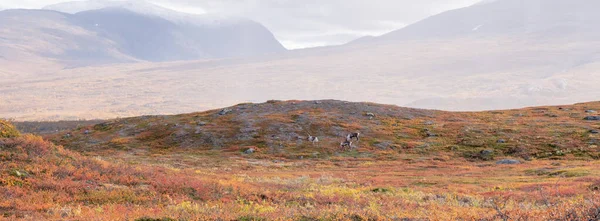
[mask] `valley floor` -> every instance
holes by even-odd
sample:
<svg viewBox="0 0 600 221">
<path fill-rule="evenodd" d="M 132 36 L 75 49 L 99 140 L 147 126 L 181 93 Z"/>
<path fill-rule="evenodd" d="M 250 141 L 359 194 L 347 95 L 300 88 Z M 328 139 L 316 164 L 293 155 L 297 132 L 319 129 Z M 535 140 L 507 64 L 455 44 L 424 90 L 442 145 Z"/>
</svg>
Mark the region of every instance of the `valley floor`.
<svg viewBox="0 0 600 221">
<path fill-rule="evenodd" d="M 214 152 L 196 152 L 132 154 L 104 153 L 104 157 L 90 158 L 79 156 L 91 162 L 49 163 L 57 166 L 52 179 L 44 181 L 28 177 L 23 184 L 9 184 L 0 187 L 3 199 L 0 203 L 0 210 L 6 219 L 20 218 L 28 220 L 47 219 L 66 220 L 144 220 L 142 218 L 169 218 L 175 220 L 504 220 L 597 220 L 600 215 L 600 165 L 595 161 L 565 161 L 533 160 L 514 165 L 499 165 L 493 162 L 469 162 L 462 159 L 413 155 L 404 155 L 399 158 L 380 161 L 358 157 L 334 157 L 330 160 L 306 159 L 290 160 L 273 158 L 257 159 L 242 155 L 221 156 Z M 30 170 L 21 174 L 38 175 L 26 166 L 16 170 Z M 95 169 L 83 169 L 83 165 L 89 166 L 98 163 L 102 165 Z M 70 178 L 60 177 L 60 173 L 69 174 Z M 81 183 L 83 189 L 71 190 Z M 13 172 L 10 177 L 19 177 Z"/>
</svg>

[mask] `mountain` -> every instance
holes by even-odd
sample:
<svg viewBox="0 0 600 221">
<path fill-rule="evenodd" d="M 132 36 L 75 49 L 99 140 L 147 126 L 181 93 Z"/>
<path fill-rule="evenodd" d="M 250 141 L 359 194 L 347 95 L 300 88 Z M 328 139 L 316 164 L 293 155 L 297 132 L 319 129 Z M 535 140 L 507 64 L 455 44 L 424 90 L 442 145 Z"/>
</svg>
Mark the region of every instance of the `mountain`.
<svg viewBox="0 0 600 221">
<path fill-rule="evenodd" d="M 41 10 L 6 10 L 0 12 L 0 18 L 3 22 L 0 25 L 0 57 L 7 61 L 18 63 L 23 62 L 29 62 L 44 63 L 58 60 L 74 65 L 80 65 L 110 63 L 116 62 L 131 61 L 136 59 L 118 50 L 118 45 L 109 39 L 98 37 L 96 32 L 88 27 L 78 25 L 79 19 L 73 15 L 53 11 Z M 26 66 L 36 66 L 34 65 L 23 65 Z"/>
<path fill-rule="evenodd" d="M 14 69 L 0 69 L 3 79 L 0 83 L 0 99 L 10 102 L 0 102 L 0 113 L 7 117 L 28 120 L 92 119 L 144 115 L 171 114 L 211 109 L 243 102 L 262 102 L 273 99 L 300 99 L 304 100 L 333 99 L 359 102 L 364 101 L 421 108 L 465 111 L 518 108 L 529 106 L 555 105 L 596 100 L 600 93 L 596 88 L 600 81 L 600 38 L 595 38 L 598 23 L 581 4 L 582 0 L 565 5 L 562 1 L 534 1 L 498 0 L 444 13 L 413 25 L 406 30 L 424 30 L 404 37 L 391 38 L 396 33 L 410 33 L 403 29 L 381 37 L 363 38 L 361 42 L 342 46 L 299 50 L 262 56 L 240 58 L 160 63 L 118 64 L 99 67 L 85 67 L 54 71 L 49 75 L 25 77 L 8 73 Z M 490 15 L 485 18 L 507 33 L 493 32 L 492 25 L 482 34 L 471 34 L 478 23 L 470 23 L 460 26 L 460 22 L 447 23 L 448 28 L 463 27 L 458 31 L 450 31 L 437 35 L 427 34 L 427 30 L 436 30 L 431 24 L 453 19 L 438 19 L 439 16 L 474 18 L 480 14 Z M 527 12 L 527 16 L 543 25 L 537 26 L 530 25 L 526 32 L 523 23 L 511 21 L 501 26 L 502 21 L 526 12 L 515 5 L 526 3 L 530 11 L 538 7 L 538 14 Z M 591 28 L 567 28 L 562 31 L 540 37 L 535 36 L 563 27 L 581 27 L 586 24 Z M 568 14 L 578 15 L 582 18 L 573 23 Z M 542 19 L 551 15 L 558 16 L 547 21 Z M 41 66 L 24 63 L 20 66 Z M 55 70 L 48 67 L 39 71 Z"/>
<path fill-rule="evenodd" d="M 546 40 L 556 38 L 565 38 L 569 40 L 593 39 L 600 36 L 598 29 L 600 22 L 600 15 L 593 10 L 600 6 L 600 2 L 593 0 L 576 0 L 572 1 L 558 0 L 499 0 L 495 1 L 486 1 L 467 7 L 441 13 L 430 17 L 401 29 L 392 32 L 379 37 L 374 41 L 420 40 L 425 39 L 443 39 L 465 37 L 480 37 L 511 36 L 526 37 Z"/>
<path fill-rule="evenodd" d="M 187 59 L 202 58 L 217 58 L 234 57 L 254 55 L 278 52 L 282 52 L 286 50 L 275 38 L 271 32 L 261 24 L 248 19 L 233 17 L 228 17 L 212 14 L 207 14 L 201 15 L 184 13 L 172 10 L 155 5 L 142 0 L 118 1 L 111 1 L 94 0 L 90 1 L 78 1 L 61 3 L 44 7 L 44 9 L 80 14 L 85 11 L 93 11 L 101 9 L 118 9 L 125 10 L 150 17 L 158 17 L 166 20 L 178 27 L 176 37 L 186 39 L 178 39 L 181 47 L 188 48 L 197 53 L 201 52 L 206 55 L 199 54 Z M 102 15 L 94 16 L 100 20 L 103 19 Z"/>
<path fill-rule="evenodd" d="M 161 8 L 157 6 L 147 5 L 147 7 L 153 7 L 155 14 L 132 11 L 127 7 L 109 7 L 70 14 L 48 10 L 8 10 L 0 12 L 0 18 L 7 22 L 0 23 L 0 56 L 17 62 L 30 59 L 56 61 L 67 66 L 79 66 L 137 61 L 166 61 L 221 58 L 258 55 L 285 51 L 284 47 L 276 40 L 271 32 L 260 24 L 250 20 L 240 19 L 220 19 L 213 17 L 193 16 Z M 27 37 L 22 37 L 25 32 Z M 159 17 L 163 15 L 169 18 Z"/>
</svg>

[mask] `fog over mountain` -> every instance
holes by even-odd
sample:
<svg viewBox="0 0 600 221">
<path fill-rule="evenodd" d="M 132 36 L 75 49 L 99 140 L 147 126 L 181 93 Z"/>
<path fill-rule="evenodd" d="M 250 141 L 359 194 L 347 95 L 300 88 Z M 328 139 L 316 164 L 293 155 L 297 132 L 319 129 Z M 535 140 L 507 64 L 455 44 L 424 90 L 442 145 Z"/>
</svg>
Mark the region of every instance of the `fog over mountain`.
<svg viewBox="0 0 600 221">
<path fill-rule="evenodd" d="M 8 10 L 0 12 L 2 19 L 0 37 L 0 55 L 13 58 L 12 54 L 29 54 L 34 57 L 44 57 L 58 60 L 72 66 L 121 62 L 129 62 L 137 60 L 148 61 L 165 61 L 238 57 L 286 51 L 285 49 L 264 26 L 251 20 L 223 18 L 208 16 L 197 16 L 178 12 L 145 3 L 134 6 L 134 2 L 119 2 L 124 5 L 108 5 L 72 14 L 48 10 Z M 78 3 L 63 3 L 63 7 Z M 26 39 L 21 35 L 28 32 Z"/>
<path fill-rule="evenodd" d="M 598 36 L 600 32 L 597 28 L 600 23 L 600 16 L 594 8 L 600 7 L 600 2 L 591 0 L 575 0 L 571 1 L 559 0 L 501 0 L 499 1 L 485 1 L 467 8 L 453 10 L 436 15 L 378 38 L 378 40 L 419 40 L 436 38 L 443 39 L 461 37 L 479 37 L 504 36 L 523 37 L 540 40 L 559 38 L 567 40 L 584 40 L 580 38 L 592 39 Z"/>
<path fill-rule="evenodd" d="M 0 85 L 3 89 L 0 99 L 10 101 L 0 104 L 0 111 L 8 116 L 25 119 L 38 119 L 91 118 L 189 112 L 226 106 L 242 102 L 260 102 L 271 99 L 334 99 L 395 104 L 414 107 L 453 110 L 480 110 L 514 108 L 526 106 L 560 104 L 590 101 L 600 97 L 597 87 L 600 83 L 600 45 L 599 35 L 600 17 L 593 11 L 600 3 L 593 0 L 499 0 L 485 2 L 435 15 L 406 27 L 378 37 L 363 38 L 343 46 L 318 48 L 225 59 L 149 63 L 144 61 L 163 60 L 179 60 L 181 56 L 203 56 L 183 54 L 193 47 L 177 47 L 181 36 L 200 36 L 180 28 L 182 23 L 173 18 L 164 18 L 149 13 L 133 12 L 126 7 L 112 7 L 77 13 L 73 15 L 48 11 L 7 11 L 11 13 L 33 12 L 36 18 L 19 17 L 11 33 L 30 33 L 28 38 L 0 38 L 3 45 L 0 50 L 7 50 L 0 59 L 0 64 L 11 65 L 15 68 L 0 70 L 5 80 Z M 53 60 L 44 59 L 47 53 L 37 53 L 38 49 L 51 50 L 51 55 L 66 60 L 65 53 L 59 53 L 64 48 L 71 48 L 75 51 L 98 51 L 99 58 L 137 63 L 131 64 L 116 64 L 65 69 L 54 66 Z M 168 31 L 149 37 L 136 28 L 144 27 L 101 18 L 127 16 L 129 22 L 138 19 Z M 15 56 L 27 57 L 28 52 L 35 55 L 37 64 L 24 67 L 24 63 L 13 62 Z M 55 33 L 67 34 L 78 40 L 62 41 Z M 151 48 L 143 45 L 165 45 L 165 49 Z M 212 51 L 198 44 L 201 52 Z M 71 17 L 76 17 L 77 25 L 72 26 Z M 215 49 L 232 50 L 218 45 Z M 70 31 L 47 31 L 59 28 Z M 139 39 L 130 43 L 125 39 Z M 78 46 L 77 41 L 88 43 Z M 80 60 L 86 56 L 73 56 Z M 108 29 L 102 22 L 110 24 Z"/>
</svg>

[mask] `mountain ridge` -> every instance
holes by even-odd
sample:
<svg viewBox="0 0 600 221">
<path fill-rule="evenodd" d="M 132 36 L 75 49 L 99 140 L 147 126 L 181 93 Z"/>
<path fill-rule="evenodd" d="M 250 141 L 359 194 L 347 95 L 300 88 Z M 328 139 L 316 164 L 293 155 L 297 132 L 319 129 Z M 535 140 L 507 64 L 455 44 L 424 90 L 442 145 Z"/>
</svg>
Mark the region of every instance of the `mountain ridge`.
<svg viewBox="0 0 600 221">
<path fill-rule="evenodd" d="M 5 39 L 0 48 L 12 48 L 10 53 L 0 51 L 1 55 L 5 57 L 15 52 L 22 53 L 48 60 L 66 63 L 66 66 L 82 66 L 112 63 L 130 62 L 138 60 L 155 61 L 153 62 L 184 60 L 212 59 L 249 56 L 287 51 L 268 29 L 261 24 L 245 19 L 219 20 L 203 16 L 198 17 L 154 6 L 160 10 L 165 10 L 172 20 L 160 16 L 162 14 L 135 12 L 128 8 L 117 5 L 113 7 L 107 7 L 70 14 L 51 10 L 7 10 L 0 12 L 0 16 L 5 17 L 13 22 L 3 24 L 4 30 L 0 35 Z M 29 44 L 18 38 L 15 33 L 29 33 L 28 37 L 35 43 Z M 27 23 L 34 16 L 37 23 Z M 183 21 L 174 21 L 177 16 Z M 46 45 L 51 44 L 51 53 Z M 14 47 L 22 43 L 23 47 Z"/>
</svg>

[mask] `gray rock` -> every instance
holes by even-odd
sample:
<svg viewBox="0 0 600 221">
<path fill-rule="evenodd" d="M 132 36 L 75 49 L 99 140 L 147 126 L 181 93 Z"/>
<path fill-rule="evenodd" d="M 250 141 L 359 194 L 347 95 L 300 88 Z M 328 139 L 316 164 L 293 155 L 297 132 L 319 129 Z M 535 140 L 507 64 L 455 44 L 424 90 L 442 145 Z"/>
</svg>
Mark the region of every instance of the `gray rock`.
<svg viewBox="0 0 600 221">
<path fill-rule="evenodd" d="M 589 132 L 592 134 L 599 134 L 600 132 L 599 130 L 590 130 Z"/>
<path fill-rule="evenodd" d="M 595 113 L 598 111 L 592 110 L 587 110 L 584 112 L 589 113 Z"/>
<path fill-rule="evenodd" d="M 432 125 L 435 123 L 432 121 L 426 121 L 425 120 L 424 125 Z"/>
<path fill-rule="evenodd" d="M 519 164 L 522 163 L 518 160 L 510 159 L 502 159 L 504 160 L 500 160 L 496 162 L 496 164 L 503 165 Z"/>
<path fill-rule="evenodd" d="M 600 116 L 588 116 L 584 118 L 584 120 L 593 121 L 600 121 Z"/>
<path fill-rule="evenodd" d="M 254 148 L 250 148 L 246 150 L 243 152 L 246 154 L 251 154 L 255 152 L 255 149 Z"/>
<path fill-rule="evenodd" d="M 493 150 L 489 150 L 488 149 L 480 151 L 479 157 L 484 160 L 490 160 L 494 157 L 493 156 L 494 151 Z"/>
<path fill-rule="evenodd" d="M 231 112 L 232 112 L 232 110 L 228 108 L 224 108 L 226 109 L 223 109 L 217 114 L 221 115 L 225 115 Z"/>
<path fill-rule="evenodd" d="M 201 122 L 197 122 L 198 127 L 199 126 L 204 126 L 208 124 L 206 122 L 200 121 Z"/>
<path fill-rule="evenodd" d="M 506 140 L 502 139 L 498 139 L 497 142 L 498 143 L 506 143 Z"/>
<path fill-rule="evenodd" d="M 438 135 L 434 133 L 430 132 L 432 131 L 427 131 L 426 134 L 427 137 L 438 137 Z"/>
</svg>

